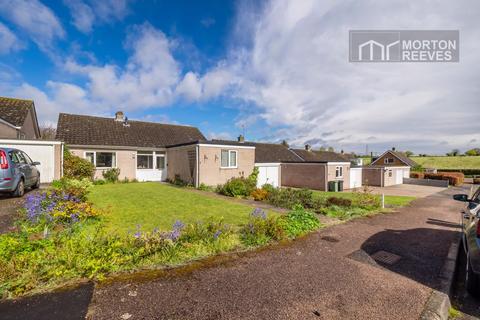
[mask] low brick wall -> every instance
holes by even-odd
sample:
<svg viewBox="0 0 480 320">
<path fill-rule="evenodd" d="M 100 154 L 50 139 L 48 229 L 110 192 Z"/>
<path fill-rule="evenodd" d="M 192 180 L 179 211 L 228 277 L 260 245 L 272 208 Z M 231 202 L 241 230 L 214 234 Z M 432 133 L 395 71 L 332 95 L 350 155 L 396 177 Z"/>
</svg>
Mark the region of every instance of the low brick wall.
<svg viewBox="0 0 480 320">
<path fill-rule="evenodd" d="M 404 177 L 403 182 L 404 184 L 408 184 L 419 185 L 437 187 L 448 187 L 448 181 L 446 180 L 441 180 L 425 179 L 405 178 Z"/>
<path fill-rule="evenodd" d="M 324 191 L 326 191 L 326 164 L 315 164 L 294 163 L 290 164 L 281 164 L 281 185 L 285 187 L 291 187 L 306 188 Z"/>
</svg>

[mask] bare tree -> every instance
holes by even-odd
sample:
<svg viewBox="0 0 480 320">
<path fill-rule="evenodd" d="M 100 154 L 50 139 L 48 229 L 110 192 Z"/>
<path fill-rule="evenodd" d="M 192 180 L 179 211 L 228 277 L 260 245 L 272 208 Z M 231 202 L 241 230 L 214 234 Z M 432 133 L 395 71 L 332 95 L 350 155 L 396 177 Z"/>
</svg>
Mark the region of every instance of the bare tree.
<svg viewBox="0 0 480 320">
<path fill-rule="evenodd" d="M 46 125 L 41 126 L 40 129 L 41 139 L 44 140 L 54 140 L 56 136 L 56 129 L 54 126 L 46 124 Z"/>
</svg>

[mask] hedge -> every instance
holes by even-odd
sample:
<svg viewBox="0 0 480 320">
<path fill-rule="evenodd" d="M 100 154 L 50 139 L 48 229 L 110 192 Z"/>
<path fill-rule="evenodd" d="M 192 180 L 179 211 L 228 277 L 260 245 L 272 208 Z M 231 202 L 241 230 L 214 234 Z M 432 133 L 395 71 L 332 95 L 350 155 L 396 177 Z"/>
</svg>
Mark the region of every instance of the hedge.
<svg viewBox="0 0 480 320">
<path fill-rule="evenodd" d="M 466 176 L 480 175 L 480 169 L 438 169 L 437 172 L 458 172 L 462 173 Z"/>
<path fill-rule="evenodd" d="M 431 173 L 425 173 L 424 176 L 425 179 L 442 180 L 448 180 L 449 184 L 449 185 L 458 186 L 463 184 L 464 182 L 464 174 L 459 172 L 443 172 L 439 173 L 435 173 L 437 174 Z"/>
</svg>

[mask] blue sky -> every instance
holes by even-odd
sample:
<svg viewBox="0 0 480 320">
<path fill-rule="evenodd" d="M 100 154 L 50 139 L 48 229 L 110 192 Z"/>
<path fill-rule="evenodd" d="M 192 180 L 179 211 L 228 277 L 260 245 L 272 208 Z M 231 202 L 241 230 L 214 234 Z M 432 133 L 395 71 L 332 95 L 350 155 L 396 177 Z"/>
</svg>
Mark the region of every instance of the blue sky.
<svg viewBox="0 0 480 320">
<path fill-rule="evenodd" d="M 294 1 L 282 0 L 260 1 L 193 1 L 63 0 L 59 1 L 23 0 L 0 0 L 0 87 L 2 95 L 34 99 L 41 124 L 55 124 L 59 112 L 112 116 L 116 110 L 124 110 L 130 119 L 197 125 L 207 137 L 234 139 L 245 130 L 247 139 L 277 142 L 285 139 L 297 147 L 307 143 L 358 152 L 368 149 L 379 152 L 391 147 L 422 153 L 442 153 L 455 148 L 466 149 L 479 146 L 480 134 L 476 124 L 480 118 L 478 103 L 480 89 L 478 42 L 480 27 L 477 22 L 478 1 L 417 1 L 415 7 L 404 5 L 404 1 Z M 460 29 L 460 62 L 452 64 L 356 64 L 348 62 L 348 31 L 354 29 Z"/>
</svg>

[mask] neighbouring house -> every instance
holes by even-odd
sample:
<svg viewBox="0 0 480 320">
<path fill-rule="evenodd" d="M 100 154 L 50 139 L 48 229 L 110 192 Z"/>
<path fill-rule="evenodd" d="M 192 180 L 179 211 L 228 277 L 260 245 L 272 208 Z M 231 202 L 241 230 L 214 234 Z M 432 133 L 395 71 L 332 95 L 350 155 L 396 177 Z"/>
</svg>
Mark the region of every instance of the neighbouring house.
<svg viewBox="0 0 480 320">
<path fill-rule="evenodd" d="M 57 129 L 57 138 L 65 142 L 72 153 L 92 162 L 96 166 L 95 178 L 102 178 L 102 173 L 111 168 L 120 168 L 120 178 L 136 179 L 140 181 L 160 181 L 180 179 L 197 187 L 201 184 L 213 186 L 224 183 L 231 178 L 251 175 L 254 167 L 255 147 L 251 144 L 245 142 L 214 140 L 208 141 L 196 127 L 127 120 L 122 112 L 117 112 L 114 118 L 106 118 L 80 115 L 60 114 Z"/>
<path fill-rule="evenodd" d="M 362 179 L 364 185 L 384 187 L 394 185 L 403 184 L 403 178 L 409 178 L 411 168 L 417 166 L 416 162 L 415 162 L 402 153 L 395 150 L 393 147 L 392 150 L 388 150 L 379 156 L 375 158 L 369 166 L 363 167 L 362 174 L 363 175 Z"/>
<path fill-rule="evenodd" d="M 24 151 L 33 161 L 41 163 L 37 167 L 40 173 L 40 179 L 41 183 L 46 183 L 62 177 L 63 146 L 62 142 L 54 141 L 40 140 L 41 136 L 34 103 L 32 100 L 2 97 L 0 97 L 0 146 L 10 148 L 15 148 Z M 30 161 L 26 158 L 25 161 Z"/>
<path fill-rule="evenodd" d="M 335 152 L 313 152 L 308 144 L 305 149 L 293 149 L 281 144 L 254 143 L 256 148 L 255 161 L 255 166 L 259 168 L 258 186 L 268 183 L 278 187 L 291 187 L 308 188 L 325 191 L 329 189 L 329 182 L 341 182 L 343 189 L 350 189 L 350 162 Z"/>
<path fill-rule="evenodd" d="M 9 139 L 39 139 L 41 135 L 36 114 L 34 102 L 31 100 L 20 99 L 4 97 L 0 97 L 0 138 Z"/>
</svg>

